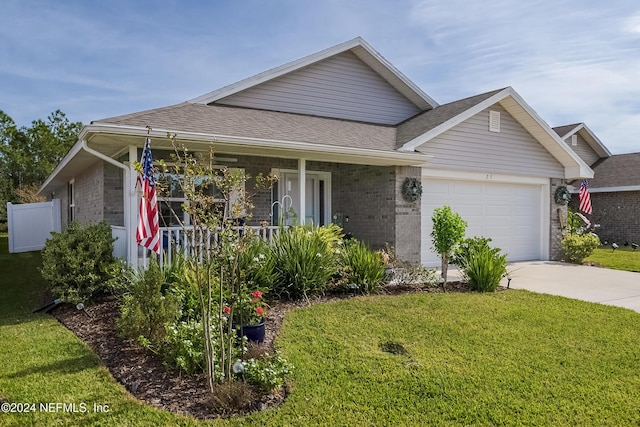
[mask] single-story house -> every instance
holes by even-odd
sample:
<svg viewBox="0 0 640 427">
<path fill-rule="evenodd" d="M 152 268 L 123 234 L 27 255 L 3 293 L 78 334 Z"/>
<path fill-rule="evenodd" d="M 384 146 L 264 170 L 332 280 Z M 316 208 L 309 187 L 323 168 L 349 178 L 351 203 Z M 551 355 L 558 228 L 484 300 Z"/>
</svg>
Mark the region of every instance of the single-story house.
<svg viewBox="0 0 640 427">
<path fill-rule="evenodd" d="M 360 37 L 178 104 L 94 121 L 81 131 L 78 141 L 42 186 L 40 193 L 61 200 L 63 224 L 71 220 L 85 222 L 106 221 L 112 225 L 122 255 L 136 266 L 142 250 L 134 242 L 139 199 L 133 162 L 139 159 L 149 125 L 154 158 L 167 158 L 170 147 L 167 131 L 192 150 L 208 151 L 212 145 L 220 165 L 243 169 L 250 175 L 274 173 L 280 177 L 277 187 L 254 197 L 255 210 L 249 225 L 257 226 L 262 221 L 276 222 L 278 205 L 289 203 L 299 218 L 319 224 L 339 222 L 347 232 L 377 248 L 391 243 L 401 257 L 428 265 L 437 265 L 437 256 L 431 251 L 431 217 L 434 208 L 448 204 L 468 222 L 467 235 L 492 237 L 493 244 L 505 250 L 510 261 L 558 259 L 561 255 L 560 242 L 566 207 L 555 204 L 554 191 L 569 180 L 594 177 L 592 169 L 546 123 L 511 86 L 441 105 L 419 88 Z M 416 199 L 402 190 L 408 182 L 422 187 L 421 197 Z M 178 195 L 161 200 L 161 204 L 179 206 L 182 200 Z M 161 226 L 173 226 L 170 216 L 162 213 Z"/>
<path fill-rule="evenodd" d="M 611 243 L 615 242 L 621 245 L 640 242 L 640 168 L 640 153 L 633 153 L 612 155 L 606 147 L 592 131 L 583 122 L 554 128 L 562 140 L 582 158 L 594 170 L 594 178 L 588 181 L 593 210 L 592 214 L 585 216 L 594 224 L 599 226 L 596 231 L 602 241 Z M 578 212 L 578 197 L 575 193 L 570 204 L 571 209 Z M 572 192 L 577 193 L 580 186 L 580 181 L 572 183 Z"/>
</svg>

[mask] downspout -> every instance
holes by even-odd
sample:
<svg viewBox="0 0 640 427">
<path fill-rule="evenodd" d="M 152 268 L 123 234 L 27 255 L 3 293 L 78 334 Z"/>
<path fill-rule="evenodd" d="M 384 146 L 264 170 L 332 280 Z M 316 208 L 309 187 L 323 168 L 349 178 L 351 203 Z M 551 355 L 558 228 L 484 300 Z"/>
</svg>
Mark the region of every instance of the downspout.
<svg viewBox="0 0 640 427">
<path fill-rule="evenodd" d="M 130 197 L 129 196 L 131 177 L 129 167 L 89 147 L 88 146 L 86 140 L 82 139 L 81 142 L 81 148 L 90 154 L 102 160 L 123 170 L 124 172 L 123 196 L 124 210 L 124 223 L 127 239 L 126 245 L 127 249 L 127 262 L 130 264 L 133 258 L 132 249 L 129 241 L 132 235 L 132 228 L 130 215 L 128 215 L 131 209 Z"/>
</svg>

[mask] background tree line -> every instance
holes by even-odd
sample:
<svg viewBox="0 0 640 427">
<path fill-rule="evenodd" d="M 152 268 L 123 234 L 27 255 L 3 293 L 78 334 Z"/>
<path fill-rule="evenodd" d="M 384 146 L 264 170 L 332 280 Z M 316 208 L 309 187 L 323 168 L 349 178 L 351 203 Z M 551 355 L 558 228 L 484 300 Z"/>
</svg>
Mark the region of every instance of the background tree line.
<svg viewBox="0 0 640 427">
<path fill-rule="evenodd" d="M 30 127 L 17 127 L 13 119 L 0 109 L 0 223 L 6 222 L 7 217 L 6 206 L 7 202 L 18 203 L 24 203 L 40 201 L 36 194 L 39 187 L 74 144 L 83 125 L 79 122 L 71 122 L 62 111 L 57 110 L 49 115 L 45 121 L 40 119 L 32 121 Z"/>
</svg>

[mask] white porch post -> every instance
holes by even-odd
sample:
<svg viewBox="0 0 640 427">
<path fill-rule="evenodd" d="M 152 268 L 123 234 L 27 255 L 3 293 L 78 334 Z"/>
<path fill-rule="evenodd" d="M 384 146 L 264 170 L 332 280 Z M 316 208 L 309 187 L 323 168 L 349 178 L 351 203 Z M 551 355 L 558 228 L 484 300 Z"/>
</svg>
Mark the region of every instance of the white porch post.
<svg viewBox="0 0 640 427">
<path fill-rule="evenodd" d="M 130 178 L 127 189 L 129 200 L 129 211 L 125 213 L 125 224 L 127 233 L 128 245 L 128 260 L 130 264 L 134 269 L 138 269 L 138 248 L 135 236 L 138 220 L 138 199 L 136 191 L 137 174 L 134 167 L 134 162 L 137 161 L 137 150 L 135 146 L 129 146 L 129 160 Z"/>
<path fill-rule="evenodd" d="M 299 225 L 306 225 L 306 160 L 303 158 L 299 158 L 298 161 L 299 190 L 299 199 L 300 203 L 299 212 Z"/>
</svg>

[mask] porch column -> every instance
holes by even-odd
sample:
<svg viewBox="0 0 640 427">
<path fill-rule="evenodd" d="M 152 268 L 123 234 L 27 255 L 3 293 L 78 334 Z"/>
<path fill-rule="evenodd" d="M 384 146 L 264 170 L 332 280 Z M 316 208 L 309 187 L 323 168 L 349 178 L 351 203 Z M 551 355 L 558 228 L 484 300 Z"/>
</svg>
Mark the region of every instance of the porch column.
<svg viewBox="0 0 640 427">
<path fill-rule="evenodd" d="M 299 225 L 306 225 L 306 160 L 303 158 L 299 158 L 298 161 L 299 192 L 299 197 L 300 205 L 298 214 L 299 216 Z"/>
<path fill-rule="evenodd" d="M 129 208 L 128 212 L 125 212 L 125 222 L 128 244 L 127 258 L 129 263 L 134 269 L 138 269 L 138 248 L 135 236 L 138 219 L 138 199 L 136 191 L 137 173 L 134 167 L 134 162 L 138 161 L 137 154 L 137 148 L 134 146 L 129 146 L 129 172 L 130 179 L 124 191 L 125 191 L 129 199 Z"/>
</svg>

